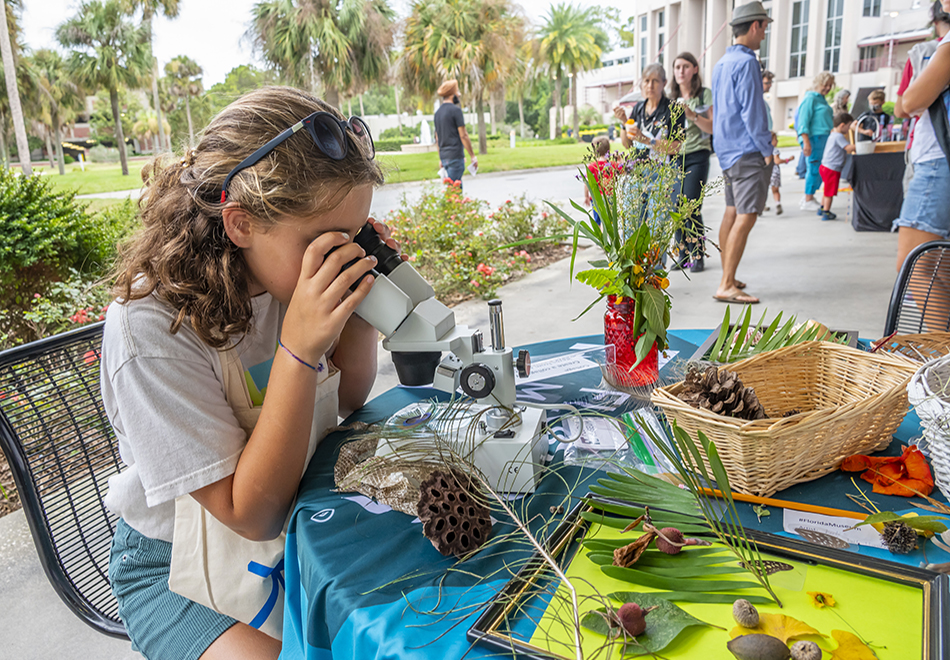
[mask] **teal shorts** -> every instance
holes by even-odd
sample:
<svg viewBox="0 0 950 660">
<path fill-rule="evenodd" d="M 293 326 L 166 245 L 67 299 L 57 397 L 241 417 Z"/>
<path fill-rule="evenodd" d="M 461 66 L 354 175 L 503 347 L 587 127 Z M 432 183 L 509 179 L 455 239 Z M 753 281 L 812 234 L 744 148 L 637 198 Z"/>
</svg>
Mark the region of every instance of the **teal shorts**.
<svg viewBox="0 0 950 660">
<path fill-rule="evenodd" d="M 237 621 L 170 591 L 168 586 L 172 543 L 145 537 L 119 518 L 110 556 L 109 577 L 119 608 L 119 615 L 125 625 L 132 642 L 132 649 L 151 660 L 197 660 L 217 638 Z"/>
</svg>

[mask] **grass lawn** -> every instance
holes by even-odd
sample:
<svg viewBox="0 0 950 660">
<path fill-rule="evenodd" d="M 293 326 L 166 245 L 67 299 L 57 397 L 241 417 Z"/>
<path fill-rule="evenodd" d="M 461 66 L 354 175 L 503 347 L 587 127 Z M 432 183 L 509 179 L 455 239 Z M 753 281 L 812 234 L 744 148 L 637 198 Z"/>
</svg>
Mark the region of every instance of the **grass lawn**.
<svg viewBox="0 0 950 660">
<path fill-rule="evenodd" d="M 117 163 L 86 163 L 84 173 L 78 163 L 66 165 L 66 175 L 59 175 L 57 169 L 46 167 L 34 168 L 34 171 L 43 171 L 44 175 L 49 177 L 55 187 L 61 189 L 75 189 L 80 194 L 88 194 L 136 189 L 140 188 L 142 183 L 140 173 L 147 161 L 130 161 L 129 166 L 129 175 L 124 177 L 121 173 L 121 166 Z"/>
</svg>

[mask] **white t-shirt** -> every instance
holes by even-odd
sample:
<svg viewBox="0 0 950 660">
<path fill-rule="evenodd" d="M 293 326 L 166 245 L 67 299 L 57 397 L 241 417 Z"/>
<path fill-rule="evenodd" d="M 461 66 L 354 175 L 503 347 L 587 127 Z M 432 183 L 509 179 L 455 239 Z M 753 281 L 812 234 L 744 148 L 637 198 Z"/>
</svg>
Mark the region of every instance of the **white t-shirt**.
<svg viewBox="0 0 950 660">
<path fill-rule="evenodd" d="M 175 311 L 153 296 L 128 303 L 109 305 L 103 337 L 101 383 L 103 404 L 117 436 L 120 456 L 127 468 L 110 479 L 105 505 L 145 536 L 172 542 L 174 526 L 174 499 L 232 475 L 247 438 L 225 398 L 222 369 L 218 351 L 202 342 L 186 322 L 174 336 L 169 330 Z M 252 299 L 254 327 L 237 346 L 252 399 L 259 406 L 276 350 L 284 308 L 267 293 Z"/>
<path fill-rule="evenodd" d="M 910 152 L 911 163 L 917 163 L 947 158 L 938 142 L 930 116 L 929 110 L 925 108 L 914 126 L 913 140 Z M 949 42 L 950 32 L 938 42 L 938 48 L 945 46 Z"/>
</svg>

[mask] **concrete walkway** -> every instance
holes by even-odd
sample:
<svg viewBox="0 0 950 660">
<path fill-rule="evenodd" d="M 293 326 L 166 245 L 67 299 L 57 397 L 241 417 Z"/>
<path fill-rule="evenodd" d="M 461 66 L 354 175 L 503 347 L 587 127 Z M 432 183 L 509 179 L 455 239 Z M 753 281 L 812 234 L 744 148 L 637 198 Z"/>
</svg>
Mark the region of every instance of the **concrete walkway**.
<svg viewBox="0 0 950 660">
<path fill-rule="evenodd" d="M 857 233 L 852 230 L 846 210 L 850 203 L 849 194 L 840 195 L 834 207 L 841 219 L 826 223 L 797 209 L 804 184 L 794 176 L 794 163 L 783 166 L 785 214 L 766 213 L 753 230 L 738 275 L 749 284 L 748 292 L 763 299 L 760 308 L 768 307 L 770 317 L 780 311 L 820 321 L 835 329 L 858 330 L 865 337 L 880 337 L 895 275 L 896 235 L 885 233 Z M 58 658 L 120 659 L 141 657 L 131 651 L 128 643 L 101 636 L 75 618 L 55 595 L 40 568 L 22 511 L 0 519 L 0 601 L 7 606 L 0 620 L 0 658 L 23 660 Z M 504 287 L 498 296 L 503 300 L 507 344 L 515 345 L 574 335 L 602 333 L 602 306 L 598 306 L 578 321 L 571 321 L 596 297 L 592 289 L 568 279 L 569 260 L 563 260 Z M 496 205 L 525 192 L 533 200 L 552 199 L 564 203 L 569 195 L 579 199 L 583 193 L 574 168 L 558 168 L 543 171 L 502 173 L 465 178 L 465 192 Z M 689 277 L 675 272 L 671 278 L 672 328 L 712 328 L 719 323 L 726 306 L 712 299 L 721 274 L 719 255 L 713 254 L 706 261 L 706 271 Z M 379 189 L 372 210 L 380 218 L 396 207 L 402 195 L 417 196 L 421 184 L 400 184 Z M 457 322 L 489 330 L 486 302 L 471 300 L 455 307 Z M 704 215 L 712 237 L 716 237 L 725 202 L 721 194 L 706 201 Z M 395 385 L 395 374 L 387 355 L 381 349 L 380 374 L 374 394 Z M 595 256 L 583 252 L 579 264 Z"/>
</svg>

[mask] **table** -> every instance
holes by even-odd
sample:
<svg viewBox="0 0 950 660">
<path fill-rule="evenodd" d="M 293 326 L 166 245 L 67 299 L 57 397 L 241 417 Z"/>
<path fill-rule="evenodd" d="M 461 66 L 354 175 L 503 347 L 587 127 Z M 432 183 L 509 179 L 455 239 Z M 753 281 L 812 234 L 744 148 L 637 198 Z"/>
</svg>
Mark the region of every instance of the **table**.
<svg viewBox="0 0 950 660">
<path fill-rule="evenodd" d="M 889 152 L 855 156 L 851 158 L 852 166 L 848 178 L 853 190 L 853 203 L 852 226 L 857 231 L 890 231 L 893 220 L 899 216 L 903 198 L 904 152 Z"/>
<path fill-rule="evenodd" d="M 307 660 L 427 657 L 451 659 L 489 657 L 489 653 L 466 642 L 466 631 L 491 597 L 511 578 L 517 561 L 533 553 L 524 542 L 501 540 L 462 565 L 441 556 L 423 536 L 419 522 L 355 493 L 333 493 L 333 469 L 339 446 L 348 439 L 344 433 L 334 433 L 320 445 L 301 484 L 300 495 L 289 525 L 285 563 L 284 637 L 281 660 Z M 551 519 L 550 506 L 570 506 L 564 481 L 556 475 L 545 476 L 534 495 L 512 502 L 517 514 L 531 523 L 536 534 Z M 519 397 L 552 402 L 575 398 L 582 388 L 597 388 L 602 380 L 599 370 L 595 369 L 519 386 Z M 843 494 L 853 488 L 847 476 L 838 472 L 813 482 L 788 489 L 775 497 L 855 510 Z M 395 388 L 374 399 L 347 421 L 379 421 L 412 402 L 446 395 L 427 388 Z M 569 351 L 576 344 L 602 344 L 603 336 L 591 336 L 527 345 L 534 362 Z M 709 334 L 710 330 L 682 330 L 670 332 L 670 349 L 687 359 Z M 750 505 L 740 505 L 744 525 L 765 531 L 781 532 L 781 510 L 758 523 Z M 882 510 L 907 510 L 905 498 L 874 496 Z M 896 435 L 905 440 L 918 432 L 916 420 L 908 419 Z M 570 467 L 558 472 L 565 479 L 590 477 L 597 474 Z M 492 527 L 496 539 L 512 532 L 511 521 L 500 519 Z M 521 632 L 530 636 L 530 622 L 523 622 Z"/>
</svg>

